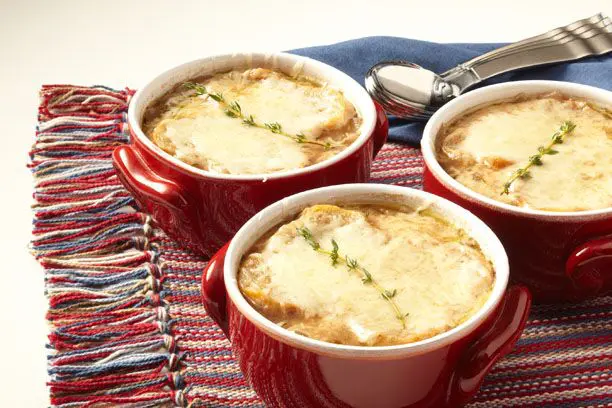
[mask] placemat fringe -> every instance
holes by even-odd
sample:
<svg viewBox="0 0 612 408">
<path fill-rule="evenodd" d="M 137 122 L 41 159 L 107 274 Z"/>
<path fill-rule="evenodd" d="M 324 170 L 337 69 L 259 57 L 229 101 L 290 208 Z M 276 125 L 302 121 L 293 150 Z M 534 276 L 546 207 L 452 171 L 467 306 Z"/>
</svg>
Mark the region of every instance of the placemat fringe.
<svg viewBox="0 0 612 408">
<path fill-rule="evenodd" d="M 34 255 L 46 269 L 46 293 L 49 299 L 48 319 L 51 324 L 48 363 L 51 404 L 55 407 L 123 406 L 127 407 L 186 406 L 183 390 L 184 382 L 179 370 L 181 355 L 177 349 L 163 289 L 162 269 L 159 264 L 159 246 L 155 241 L 150 218 L 136 211 L 133 200 L 117 179 L 110 158 L 113 148 L 130 140 L 124 120 L 132 91 L 116 91 L 106 87 L 78 87 L 66 85 L 51 85 L 42 88 L 36 143 L 31 151 L 30 167 L 35 181 L 34 227 L 31 247 Z"/>
</svg>

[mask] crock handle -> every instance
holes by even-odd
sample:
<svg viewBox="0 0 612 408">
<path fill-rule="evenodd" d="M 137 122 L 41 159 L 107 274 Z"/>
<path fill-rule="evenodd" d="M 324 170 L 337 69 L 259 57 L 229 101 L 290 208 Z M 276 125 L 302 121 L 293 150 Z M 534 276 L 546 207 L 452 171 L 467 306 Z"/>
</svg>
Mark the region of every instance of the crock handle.
<svg viewBox="0 0 612 408">
<path fill-rule="evenodd" d="M 581 245 L 574 249 L 568 258 L 566 264 L 566 276 L 573 282 L 574 286 L 586 292 L 587 295 L 601 295 L 612 290 L 612 236 L 607 237 L 602 237 L 591 240 Z"/>
<path fill-rule="evenodd" d="M 147 213 L 152 213 L 155 219 L 155 208 L 150 201 L 151 199 L 158 203 L 161 203 L 165 208 L 175 218 L 182 220 L 189 218 L 187 213 L 190 207 L 189 194 L 181 187 L 170 180 L 166 179 L 154 172 L 145 162 L 142 156 L 129 145 L 122 145 L 114 150 L 112 156 L 114 166 L 117 171 L 117 175 L 124 185 L 137 200 Z"/>
<path fill-rule="evenodd" d="M 373 155 L 374 159 L 387 140 L 388 137 L 389 125 L 388 119 L 384 110 L 378 103 L 374 101 L 377 116 L 375 126 L 373 133 Z"/>
<path fill-rule="evenodd" d="M 226 308 L 227 304 L 226 292 L 223 273 L 225 256 L 229 246 L 230 242 L 228 242 L 212 257 L 203 271 L 202 280 L 202 298 L 203 304 L 208 314 L 217 324 L 223 331 L 229 339 L 229 322 Z"/>
<path fill-rule="evenodd" d="M 531 303 L 531 295 L 528 289 L 521 285 L 516 285 L 507 290 L 502 305 L 498 307 L 495 318 L 485 330 L 467 349 L 461 358 L 453 378 L 450 393 L 451 402 L 448 406 L 463 406 L 475 395 L 488 373 L 496 362 L 510 351 L 520 336 L 522 332 L 529 314 Z"/>
</svg>

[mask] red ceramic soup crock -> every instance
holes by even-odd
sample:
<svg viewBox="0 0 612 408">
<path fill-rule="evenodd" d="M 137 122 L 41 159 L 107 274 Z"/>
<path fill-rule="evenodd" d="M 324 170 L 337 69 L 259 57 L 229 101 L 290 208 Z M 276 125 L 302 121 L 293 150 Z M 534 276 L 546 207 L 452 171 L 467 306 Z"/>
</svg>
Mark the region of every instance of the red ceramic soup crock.
<svg viewBox="0 0 612 408">
<path fill-rule="evenodd" d="M 304 57 L 283 53 L 242 53 L 210 57 L 190 62 L 166 71 L 152 80 L 136 93 L 131 101 L 128 114 L 131 143 L 117 148 L 112 155 L 120 179 L 142 208 L 170 235 L 180 243 L 208 256 L 221 247 L 250 217 L 269 204 L 294 193 L 328 185 L 368 181 L 372 160 L 387 139 L 388 125 L 386 116 L 358 83 L 342 72 L 326 64 Z M 142 132 L 141 124 L 146 108 L 176 85 L 200 76 L 250 67 L 265 67 L 277 69 L 290 74 L 298 73 L 320 79 L 343 92 L 345 96 L 356 108 L 362 119 L 359 138 L 342 152 L 324 161 L 306 168 L 270 174 L 250 175 L 219 174 L 199 169 L 184 163 L 160 149 Z"/>
<path fill-rule="evenodd" d="M 439 164 L 435 154 L 436 139 L 441 127 L 464 113 L 479 106 L 513 98 L 520 94 L 525 95 L 558 92 L 571 96 L 585 98 L 605 106 L 612 106 L 612 92 L 580 84 L 556 81 L 521 81 L 488 86 L 462 95 L 437 111 L 426 125 L 421 145 L 425 163 L 424 172 L 424 189 L 454 202 L 469 210 L 490 226 L 504 245 L 510 260 L 511 278 L 528 286 L 536 300 L 544 302 L 574 301 L 609 292 L 612 288 L 612 208 L 577 212 L 551 212 L 517 207 L 496 201 L 471 190 L 449 176 Z M 559 179 L 559 188 L 563 188 L 563 181 Z"/>
<path fill-rule="evenodd" d="M 464 209 L 442 198 L 420 191 L 403 187 L 372 184 L 347 184 L 316 189 L 291 196 L 269 206 L 250 219 L 237 233 L 230 243 L 224 246 L 209 262 L 202 279 L 203 302 L 209 314 L 226 333 L 241 370 L 252 387 L 269 407 L 390 408 L 453 408 L 462 406 L 477 392 L 486 374 L 497 360 L 509 351 L 522 332 L 531 302 L 529 291 L 523 286 L 507 287 L 509 268 L 504 248 L 493 232 L 480 220 Z M 401 203 L 417 208 L 427 205 L 465 231 L 477 241 L 495 269 L 495 280 L 491 295 L 481 309 L 462 324 L 442 334 L 410 344 L 380 347 L 368 347 L 333 344 L 306 337 L 284 329 L 268 320 L 256 311 L 242 295 L 237 284 L 237 273 L 241 259 L 264 233 L 274 226 L 292 219 L 304 208 L 315 203 L 350 203 Z"/>
</svg>

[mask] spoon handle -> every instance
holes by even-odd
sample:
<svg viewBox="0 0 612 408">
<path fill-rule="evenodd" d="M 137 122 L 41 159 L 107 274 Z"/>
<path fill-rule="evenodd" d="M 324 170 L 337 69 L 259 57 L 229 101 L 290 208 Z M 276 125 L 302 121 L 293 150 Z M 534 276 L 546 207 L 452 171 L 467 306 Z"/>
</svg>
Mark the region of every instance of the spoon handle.
<svg viewBox="0 0 612 408">
<path fill-rule="evenodd" d="M 557 28 L 541 35 L 529 38 L 492 51 L 464 63 L 440 75 L 443 80 L 457 87 L 459 93 L 486 79 L 499 74 L 519 69 L 554 63 L 579 59 L 591 55 L 600 55 L 612 51 L 612 20 L 600 13 L 586 19 L 580 20 L 563 27 Z"/>
</svg>

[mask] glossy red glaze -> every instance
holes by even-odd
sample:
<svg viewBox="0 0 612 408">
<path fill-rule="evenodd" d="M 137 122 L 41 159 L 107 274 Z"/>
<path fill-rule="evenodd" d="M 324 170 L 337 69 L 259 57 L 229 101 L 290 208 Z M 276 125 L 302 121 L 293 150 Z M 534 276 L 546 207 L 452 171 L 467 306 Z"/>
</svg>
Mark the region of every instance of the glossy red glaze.
<svg viewBox="0 0 612 408">
<path fill-rule="evenodd" d="M 594 293 L 605 293 L 612 290 L 612 236 L 589 241 L 576 248 L 569 256 L 567 261 L 565 270 L 568 277 L 574 284 L 575 287 L 589 288 Z"/>
<path fill-rule="evenodd" d="M 515 281 L 527 285 L 531 290 L 535 300 L 543 302 L 576 301 L 592 296 L 605 293 L 612 289 L 612 217 L 598 217 L 588 221 L 583 220 L 579 221 L 558 220 L 553 217 L 529 217 L 519 214 L 505 213 L 474 200 L 470 200 L 460 196 L 435 177 L 426 164 L 424 168 L 424 190 L 450 200 L 467 209 L 485 222 L 496 234 L 504 245 L 510 261 L 511 278 Z"/>
<path fill-rule="evenodd" d="M 334 408 L 354 407 L 359 408 L 453 408 L 462 406 L 470 400 L 478 390 L 485 376 L 495 362 L 509 351 L 521 334 L 530 308 L 531 298 L 528 290 L 521 285 L 510 288 L 501 304 L 480 326 L 451 344 L 416 355 L 382 359 L 354 359 L 334 356 L 333 352 L 315 352 L 298 348 L 281 338 L 274 338 L 260 329 L 243 315 L 227 297 L 223 281 L 223 259 L 227 250 L 226 246 L 213 257 L 204 272 L 202 283 L 203 303 L 209 313 L 226 332 L 242 371 L 250 384 L 269 407 L 313 407 L 324 406 Z M 220 310 L 219 305 L 226 303 L 226 310 Z"/>
<path fill-rule="evenodd" d="M 388 132 L 388 122 L 383 110 L 375 103 L 377 114 L 376 126 L 365 142 L 350 155 L 315 171 L 305 171 L 295 175 L 264 180 L 247 180 L 207 177 L 203 172 L 189 171 L 178 166 L 161 155 L 159 150 L 150 148 L 132 132 L 132 144 L 118 147 L 113 154 L 113 162 L 120 179 L 142 208 L 176 241 L 207 256 L 214 254 L 249 218 L 268 205 L 292 194 L 314 188 L 339 184 L 368 182 L 372 160 L 386 141 Z"/>
<path fill-rule="evenodd" d="M 373 158 L 375 158 L 378 153 L 386 142 L 388 137 L 389 125 L 388 119 L 386 114 L 382 107 L 376 102 L 374 102 L 375 107 L 376 111 L 376 123 L 373 136 Z"/>
<path fill-rule="evenodd" d="M 230 243 L 229 241 L 210 259 L 202 275 L 202 299 L 208 314 L 219 326 L 228 337 L 229 335 L 228 329 L 229 325 L 227 314 L 227 299 L 224 282 L 223 271 L 223 262 Z"/>
</svg>

